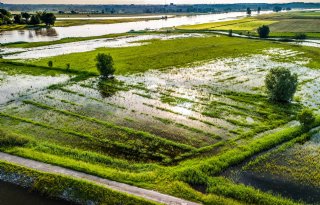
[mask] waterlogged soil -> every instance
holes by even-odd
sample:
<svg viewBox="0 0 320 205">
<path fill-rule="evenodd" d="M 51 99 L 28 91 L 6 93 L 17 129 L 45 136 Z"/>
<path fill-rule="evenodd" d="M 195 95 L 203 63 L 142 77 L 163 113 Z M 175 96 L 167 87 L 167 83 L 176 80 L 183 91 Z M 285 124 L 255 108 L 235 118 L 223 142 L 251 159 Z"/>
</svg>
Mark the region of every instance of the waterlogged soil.
<svg viewBox="0 0 320 205">
<path fill-rule="evenodd" d="M 246 166 L 248 164 L 238 166 L 231 169 L 224 173 L 224 176 L 228 177 L 237 183 L 242 183 L 259 189 L 263 191 L 270 191 L 276 194 L 279 194 L 283 196 L 297 200 L 301 200 L 307 203 L 314 204 L 318 204 L 320 200 L 320 181 L 319 177 L 320 169 L 319 165 L 320 163 L 320 133 L 317 133 L 307 142 L 300 144 L 296 144 L 284 151 L 274 153 L 259 162 L 252 165 Z"/>
<path fill-rule="evenodd" d="M 59 200 L 49 199 L 46 197 L 44 197 L 39 194 L 28 191 L 28 190 L 9 183 L 0 181 L 0 204 L 3 205 L 71 205 L 71 203 L 64 201 Z"/>
<path fill-rule="evenodd" d="M 181 38 L 198 37 L 205 36 L 200 34 L 181 34 L 179 35 L 147 35 L 129 36 L 113 38 L 108 38 L 91 40 L 60 44 L 55 45 L 45 46 L 38 47 L 25 49 L 19 48 L 6 48 L 4 47 L 0 49 L 0 54 L 7 54 L 2 58 L 7 59 L 35 59 L 55 56 L 74 53 L 85 52 L 91 51 L 103 47 L 107 48 L 126 47 L 140 46 L 148 43 L 140 41 L 157 40 L 167 40 Z"/>
<path fill-rule="evenodd" d="M 64 75 L 60 76 L 38 76 L 20 75 L 16 75 L 12 76 L 0 71 L 0 105 L 3 104 L 7 103 L 16 99 L 20 97 L 25 96 L 32 93 L 45 88 L 53 84 L 61 83 L 66 81 L 70 78 L 69 77 Z"/>
</svg>

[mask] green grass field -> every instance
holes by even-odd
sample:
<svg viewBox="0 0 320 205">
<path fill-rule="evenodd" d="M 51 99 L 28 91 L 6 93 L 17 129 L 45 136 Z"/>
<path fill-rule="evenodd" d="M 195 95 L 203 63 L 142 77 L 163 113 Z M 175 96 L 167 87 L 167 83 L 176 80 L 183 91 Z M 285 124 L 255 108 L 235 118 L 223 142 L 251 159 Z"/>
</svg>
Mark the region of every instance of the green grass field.
<svg viewBox="0 0 320 205">
<path fill-rule="evenodd" d="M 178 27 L 178 29 L 187 30 L 206 30 L 227 31 L 232 30 L 238 33 L 244 33 L 249 32 L 253 35 L 257 35 L 256 31 L 259 26 L 265 25 L 269 25 L 271 30 L 270 37 L 279 37 L 290 38 L 294 37 L 298 33 L 306 33 L 309 38 L 319 38 L 320 34 L 320 12 L 307 11 L 309 12 L 297 12 L 275 13 L 262 15 L 255 17 L 249 17 L 242 19 L 222 22 L 202 24 L 197 25 L 185 26 Z"/>
</svg>

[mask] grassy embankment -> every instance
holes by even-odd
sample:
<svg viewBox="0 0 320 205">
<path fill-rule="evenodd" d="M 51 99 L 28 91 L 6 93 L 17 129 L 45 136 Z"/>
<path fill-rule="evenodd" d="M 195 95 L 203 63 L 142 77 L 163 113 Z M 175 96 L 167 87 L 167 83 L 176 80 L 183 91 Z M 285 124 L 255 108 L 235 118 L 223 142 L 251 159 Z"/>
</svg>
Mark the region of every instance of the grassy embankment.
<svg viewBox="0 0 320 205">
<path fill-rule="evenodd" d="M 31 191 L 39 193 L 47 197 L 51 198 L 62 199 L 72 201 L 81 204 L 86 204 L 90 202 L 101 204 L 130 204 L 134 205 L 136 204 L 149 205 L 153 204 L 154 205 L 159 203 L 152 202 L 142 198 L 137 197 L 123 193 L 118 192 L 96 184 L 83 180 L 76 179 L 68 177 L 62 175 L 52 174 L 41 172 L 12 164 L 4 161 L 0 161 L 0 174 L 4 177 L 6 181 L 20 185 L 23 185 Z"/>
<path fill-rule="evenodd" d="M 141 21 L 158 20 L 162 18 L 125 18 L 123 19 L 83 19 L 79 20 L 75 19 L 68 19 L 60 20 L 56 21 L 55 26 L 58 27 L 62 27 L 77 26 L 91 24 L 110 24 L 121 23 L 136 22 Z"/>
<path fill-rule="evenodd" d="M 257 36 L 257 28 L 263 25 L 269 25 L 271 30 L 270 37 L 275 37 L 292 38 L 296 36 L 296 34 L 302 33 L 306 34 L 308 38 L 320 38 L 320 16 L 319 12 L 314 12 L 309 11 L 305 12 L 297 12 L 277 13 L 261 15 L 256 17 L 250 17 L 238 20 L 227 21 L 223 22 L 210 23 L 195 25 L 177 27 L 182 30 L 207 31 L 227 31 L 231 30 L 235 33 L 253 36 Z"/>
</svg>

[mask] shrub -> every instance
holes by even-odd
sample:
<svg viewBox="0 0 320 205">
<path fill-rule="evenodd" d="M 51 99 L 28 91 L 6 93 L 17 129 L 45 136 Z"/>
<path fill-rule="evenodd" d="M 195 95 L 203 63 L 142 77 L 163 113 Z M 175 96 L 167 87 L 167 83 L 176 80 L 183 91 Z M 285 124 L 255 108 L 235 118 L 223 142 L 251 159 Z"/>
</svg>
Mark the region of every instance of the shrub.
<svg viewBox="0 0 320 205">
<path fill-rule="evenodd" d="M 70 63 L 67 63 L 66 66 L 66 70 L 69 71 L 70 71 L 71 66 Z"/>
<path fill-rule="evenodd" d="M 233 30 L 231 29 L 230 28 L 228 36 L 231 37 L 233 36 Z"/>
<path fill-rule="evenodd" d="M 290 70 L 289 70 L 285 68 L 274 68 L 269 71 L 269 72 L 266 77 L 265 82 L 266 87 L 271 100 L 274 101 L 283 102 L 287 102 L 291 101 L 297 88 L 298 82 L 298 76 L 295 74 L 291 74 Z"/>
<path fill-rule="evenodd" d="M 53 61 L 48 61 L 48 67 L 51 67 L 49 68 L 53 67 Z"/>
<path fill-rule="evenodd" d="M 108 54 L 99 53 L 96 58 L 97 63 L 96 66 L 101 76 L 105 78 L 109 78 L 108 77 L 113 75 L 115 71 L 114 66 L 114 62 L 112 56 L 110 54 L 106 55 Z"/>
<path fill-rule="evenodd" d="M 308 128 L 312 127 L 312 126 L 314 123 L 316 119 L 312 111 L 313 110 L 307 109 L 303 109 L 298 115 L 298 117 L 297 117 L 299 121 L 304 128 Z"/>
<path fill-rule="evenodd" d="M 300 33 L 296 34 L 294 38 L 299 40 L 303 40 L 307 38 L 307 35 L 304 33 Z"/>
<path fill-rule="evenodd" d="M 260 27 L 257 29 L 257 33 L 258 32 L 260 38 L 268 38 L 270 33 L 270 29 L 269 26 L 264 25 Z"/>
</svg>

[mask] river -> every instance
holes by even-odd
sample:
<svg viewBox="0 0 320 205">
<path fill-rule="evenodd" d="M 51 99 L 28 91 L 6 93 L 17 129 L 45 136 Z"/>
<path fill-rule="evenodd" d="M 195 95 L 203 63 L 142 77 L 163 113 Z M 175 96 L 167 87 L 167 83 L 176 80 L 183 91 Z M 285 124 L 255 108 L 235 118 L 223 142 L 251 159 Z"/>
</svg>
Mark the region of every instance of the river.
<svg viewBox="0 0 320 205">
<path fill-rule="evenodd" d="M 209 14 L 203 15 L 181 16 L 166 19 L 143 21 L 109 24 L 91 24 L 78 26 L 64 27 L 43 28 L 39 29 L 19 30 L 5 31 L 0 33 L 0 43 L 27 42 L 32 42 L 49 41 L 58 40 L 63 38 L 76 37 L 80 37 L 99 36 L 108 34 L 125 33 L 134 30 L 136 31 L 149 29 L 152 30 L 157 30 L 162 28 L 173 27 L 184 25 L 192 25 L 211 22 L 216 22 L 236 19 L 248 15 L 244 12 L 229 12 L 231 13 Z M 270 13 L 270 11 L 265 11 L 261 14 Z"/>
</svg>

